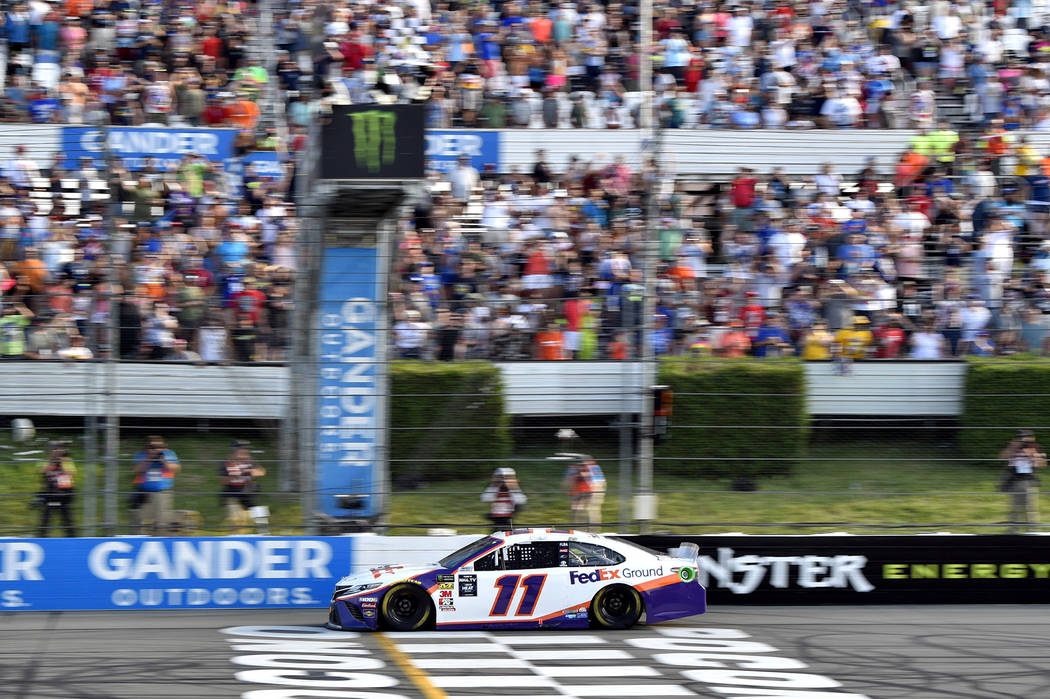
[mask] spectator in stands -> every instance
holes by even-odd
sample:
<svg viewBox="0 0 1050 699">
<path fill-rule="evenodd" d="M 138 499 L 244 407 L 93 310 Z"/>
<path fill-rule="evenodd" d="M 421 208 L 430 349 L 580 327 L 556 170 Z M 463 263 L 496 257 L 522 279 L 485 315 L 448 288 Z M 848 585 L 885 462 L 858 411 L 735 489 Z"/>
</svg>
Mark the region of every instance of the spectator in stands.
<svg viewBox="0 0 1050 699">
<path fill-rule="evenodd" d="M 0 358 L 7 360 L 22 359 L 26 358 L 26 330 L 35 314 L 23 304 L 18 302 L 4 303 L 3 314 L 0 318 Z"/>
</svg>

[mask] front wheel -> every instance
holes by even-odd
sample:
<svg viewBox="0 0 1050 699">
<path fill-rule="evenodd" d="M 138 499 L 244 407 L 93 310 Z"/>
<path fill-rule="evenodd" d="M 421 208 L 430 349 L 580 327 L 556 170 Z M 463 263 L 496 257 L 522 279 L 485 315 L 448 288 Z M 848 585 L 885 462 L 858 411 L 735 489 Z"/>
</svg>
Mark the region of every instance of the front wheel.
<svg viewBox="0 0 1050 699">
<path fill-rule="evenodd" d="M 632 587 L 624 585 L 613 585 L 600 589 L 593 599 L 591 605 L 591 618 L 594 626 L 611 629 L 627 629 L 634 625 L 640 618 L 642 611 L 642 601 L 638 592 Z"/>
<path fill-rule="evenodd" d="M 395 586 L 384 596 L 381 607 L 381 621 L 386 628 L 395 631 L 411 631 L 421 629 L 431 620 L 432 612 L 431 602 L 429 597 L 420 585 L 406 583 Z"/>
</svg>

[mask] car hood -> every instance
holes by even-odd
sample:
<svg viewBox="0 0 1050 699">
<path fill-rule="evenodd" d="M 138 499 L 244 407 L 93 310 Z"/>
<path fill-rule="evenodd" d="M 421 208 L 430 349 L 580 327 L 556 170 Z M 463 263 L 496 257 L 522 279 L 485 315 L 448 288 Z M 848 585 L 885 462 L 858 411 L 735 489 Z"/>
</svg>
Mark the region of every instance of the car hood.
<svg viewBox="0 0 1050 699">
<path fill-rule="evenodd" d="M 335 585 L 337 591 L 346 591 L 342 594 L 351 594 L 349 590 L 364 585 L 376 585 L 375 589 L 425 573 L 431 572 L 440 567 L 437 563 L 431 565 L 419 566 L 404 566 L 396 564 L 377 566 L 365 571 L 343 577 Z"/>
</svg>

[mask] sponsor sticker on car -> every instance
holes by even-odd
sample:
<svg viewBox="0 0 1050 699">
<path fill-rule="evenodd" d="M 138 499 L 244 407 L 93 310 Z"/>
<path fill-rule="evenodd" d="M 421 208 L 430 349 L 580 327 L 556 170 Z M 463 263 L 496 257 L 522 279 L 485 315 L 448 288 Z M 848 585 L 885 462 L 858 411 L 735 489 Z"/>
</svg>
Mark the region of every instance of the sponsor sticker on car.
<svg viewBox="0 0 1050 699">
<path fill-rule="evenodd" d="M 476 574 L 463 575 L 459 575 L 459 597 L 477 597 L 477 578 Z"/>
</svg>

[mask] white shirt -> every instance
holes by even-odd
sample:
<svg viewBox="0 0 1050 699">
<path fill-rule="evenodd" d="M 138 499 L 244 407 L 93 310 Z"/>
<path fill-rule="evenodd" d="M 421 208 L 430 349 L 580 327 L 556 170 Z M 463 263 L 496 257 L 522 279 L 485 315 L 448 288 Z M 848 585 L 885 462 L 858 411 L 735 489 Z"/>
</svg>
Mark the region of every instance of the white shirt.
<svg viewBox="0 0 1050 699">
<path fill-rule="evenodd" d="M 911 340 L 912 347 L 911 358 L 916 359 L 937 359 L 941 358 L 942 337 L 937 333 L 920 332 L 913 333 Z"/>
<path fill-rule="evenodd" d="M 962 333 L 961 340 L 971 341 L 975 340 L 977 332 L 984 329 L 987 326 L 991 316 L 989 309 L 983 306 L 963 306 L 959 311 Z"/>
</svg>

